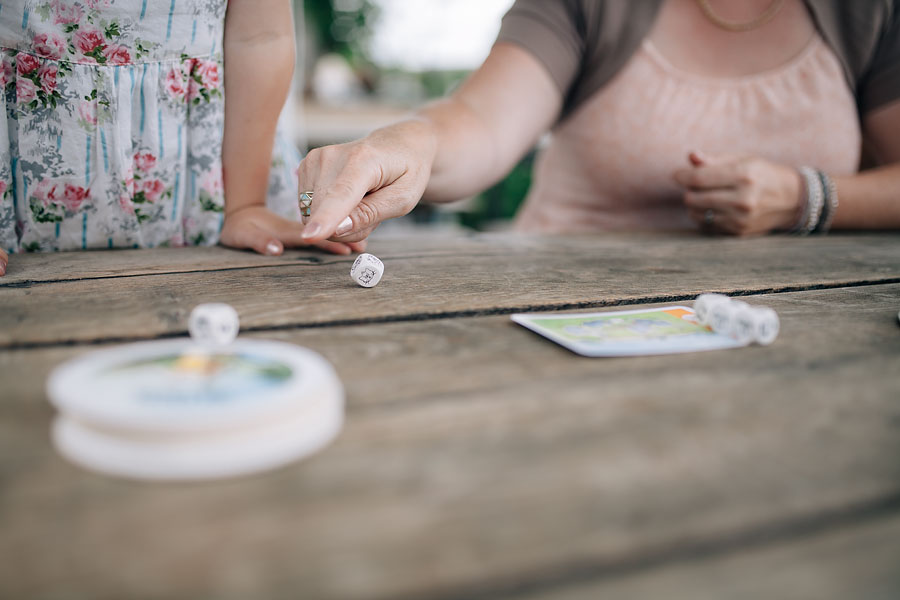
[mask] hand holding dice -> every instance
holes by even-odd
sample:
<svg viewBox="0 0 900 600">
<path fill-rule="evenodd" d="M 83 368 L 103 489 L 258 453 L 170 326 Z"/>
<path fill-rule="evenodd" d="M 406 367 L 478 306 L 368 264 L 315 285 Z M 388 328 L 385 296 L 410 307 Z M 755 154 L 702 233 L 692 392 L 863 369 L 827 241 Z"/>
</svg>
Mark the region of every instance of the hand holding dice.
<svg viewBox="0 0 900 600">
<path fill-rule="evenodd" d="M 702 294 L 694 301 L 694 310 L 699 322 L 710 327 L 713 331 L 727 335 L 743 343 L 756 343 L 762 345 L 769 345 L 775 340 L 779 332 L 780 326 L 777 314 L 772 308 L 751 306 L 745 302 L 733 299 L 720 294 Z"/>
<path fill-rule="evenodd" d="M 364 253 L 359 255 L 351 267 L 350 274 L 351 278 L 359 285 L 363 287 L 370 288 L 378 284 L 382 277 L 384 270 L 384 265 L 382 261 L 376 257 L 368 253 Z"/>
</svg>

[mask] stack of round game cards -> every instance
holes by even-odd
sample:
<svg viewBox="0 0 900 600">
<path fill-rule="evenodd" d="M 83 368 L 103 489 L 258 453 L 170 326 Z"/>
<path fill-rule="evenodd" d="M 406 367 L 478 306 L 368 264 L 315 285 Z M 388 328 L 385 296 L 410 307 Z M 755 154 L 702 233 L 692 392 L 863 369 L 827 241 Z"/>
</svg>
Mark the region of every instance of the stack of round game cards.
<svg viewBox="0 0 900 600">
<path fill-rule="evenodd" d="M 223 344 L 212 344 L 187 338 L 134 344 L 92 353 L 60 366 L 47 381 L 50 401 L 61 411 L 52 428 L 53 441 L 64 456 L 81 466 L 108 474 L 140 479 L 163 480 L 198 480 L 243 475 L 281 466 L 318 450 L 335 437 L 343 425 L 344 390 L 331 365 L 317 353 L 290 344 L 243 339 Z"/>
</svg>

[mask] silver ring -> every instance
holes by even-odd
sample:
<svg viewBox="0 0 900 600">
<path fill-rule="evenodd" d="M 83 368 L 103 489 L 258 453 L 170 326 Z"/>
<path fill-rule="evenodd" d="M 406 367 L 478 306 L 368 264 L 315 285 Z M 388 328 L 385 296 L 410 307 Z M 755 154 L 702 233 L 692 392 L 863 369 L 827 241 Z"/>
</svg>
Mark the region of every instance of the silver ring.
<svg viewBox="0 0 900 600">
<path fill-rule="evenodd" d="M 305 191 L 300 194 L 299 199 L 299 206 L 301 218 L 301 222 L 306 225 L 311 215 L 311 207 L 313 199 L 313 191 Z"/>
<path fill-rule="evenodd" d="M 715 211 L 712 209 L 707 209 L 704 214 L 704 218 L 703 219 L 704 225 L 708 226 L 712 226 L 715 216 Z"/>
</svg>

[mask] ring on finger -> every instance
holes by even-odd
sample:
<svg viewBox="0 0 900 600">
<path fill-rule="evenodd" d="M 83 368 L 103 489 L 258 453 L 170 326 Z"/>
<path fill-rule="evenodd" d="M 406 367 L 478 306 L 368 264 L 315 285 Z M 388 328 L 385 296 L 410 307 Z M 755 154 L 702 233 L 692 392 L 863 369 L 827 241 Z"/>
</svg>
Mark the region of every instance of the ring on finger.
<svg viewBox="0 0 900 600">
<path fill-rule="evenodd" d="M 306 225 L 311 215 L 311 208 L 313 200 L 313 191 L 303 191 L 299 197 L 299 206 L 301 218 L 301 222 Z"/>
</svg>

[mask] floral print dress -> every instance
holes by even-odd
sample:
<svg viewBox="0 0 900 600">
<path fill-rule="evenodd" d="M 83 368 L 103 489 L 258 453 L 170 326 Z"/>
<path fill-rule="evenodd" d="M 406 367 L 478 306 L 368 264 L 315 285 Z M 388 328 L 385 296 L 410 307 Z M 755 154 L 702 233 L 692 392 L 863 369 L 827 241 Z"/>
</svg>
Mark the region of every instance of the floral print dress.
<svg viewBox="0 0 900 600">
<path fill-rule="evenodd" d="M 227 0 L 1 0 L 0 11 L 0 247 L 10 252 L 216 244 L 222 224 L 224 206 L 221 155 L 224 115 L 222 41 Z M 298 218 L 293 168 L 301 159 L 296 149 L 280 134 L 276 140 L 269 186 L 269 207 L 283 216 Z"/>
</svg>

